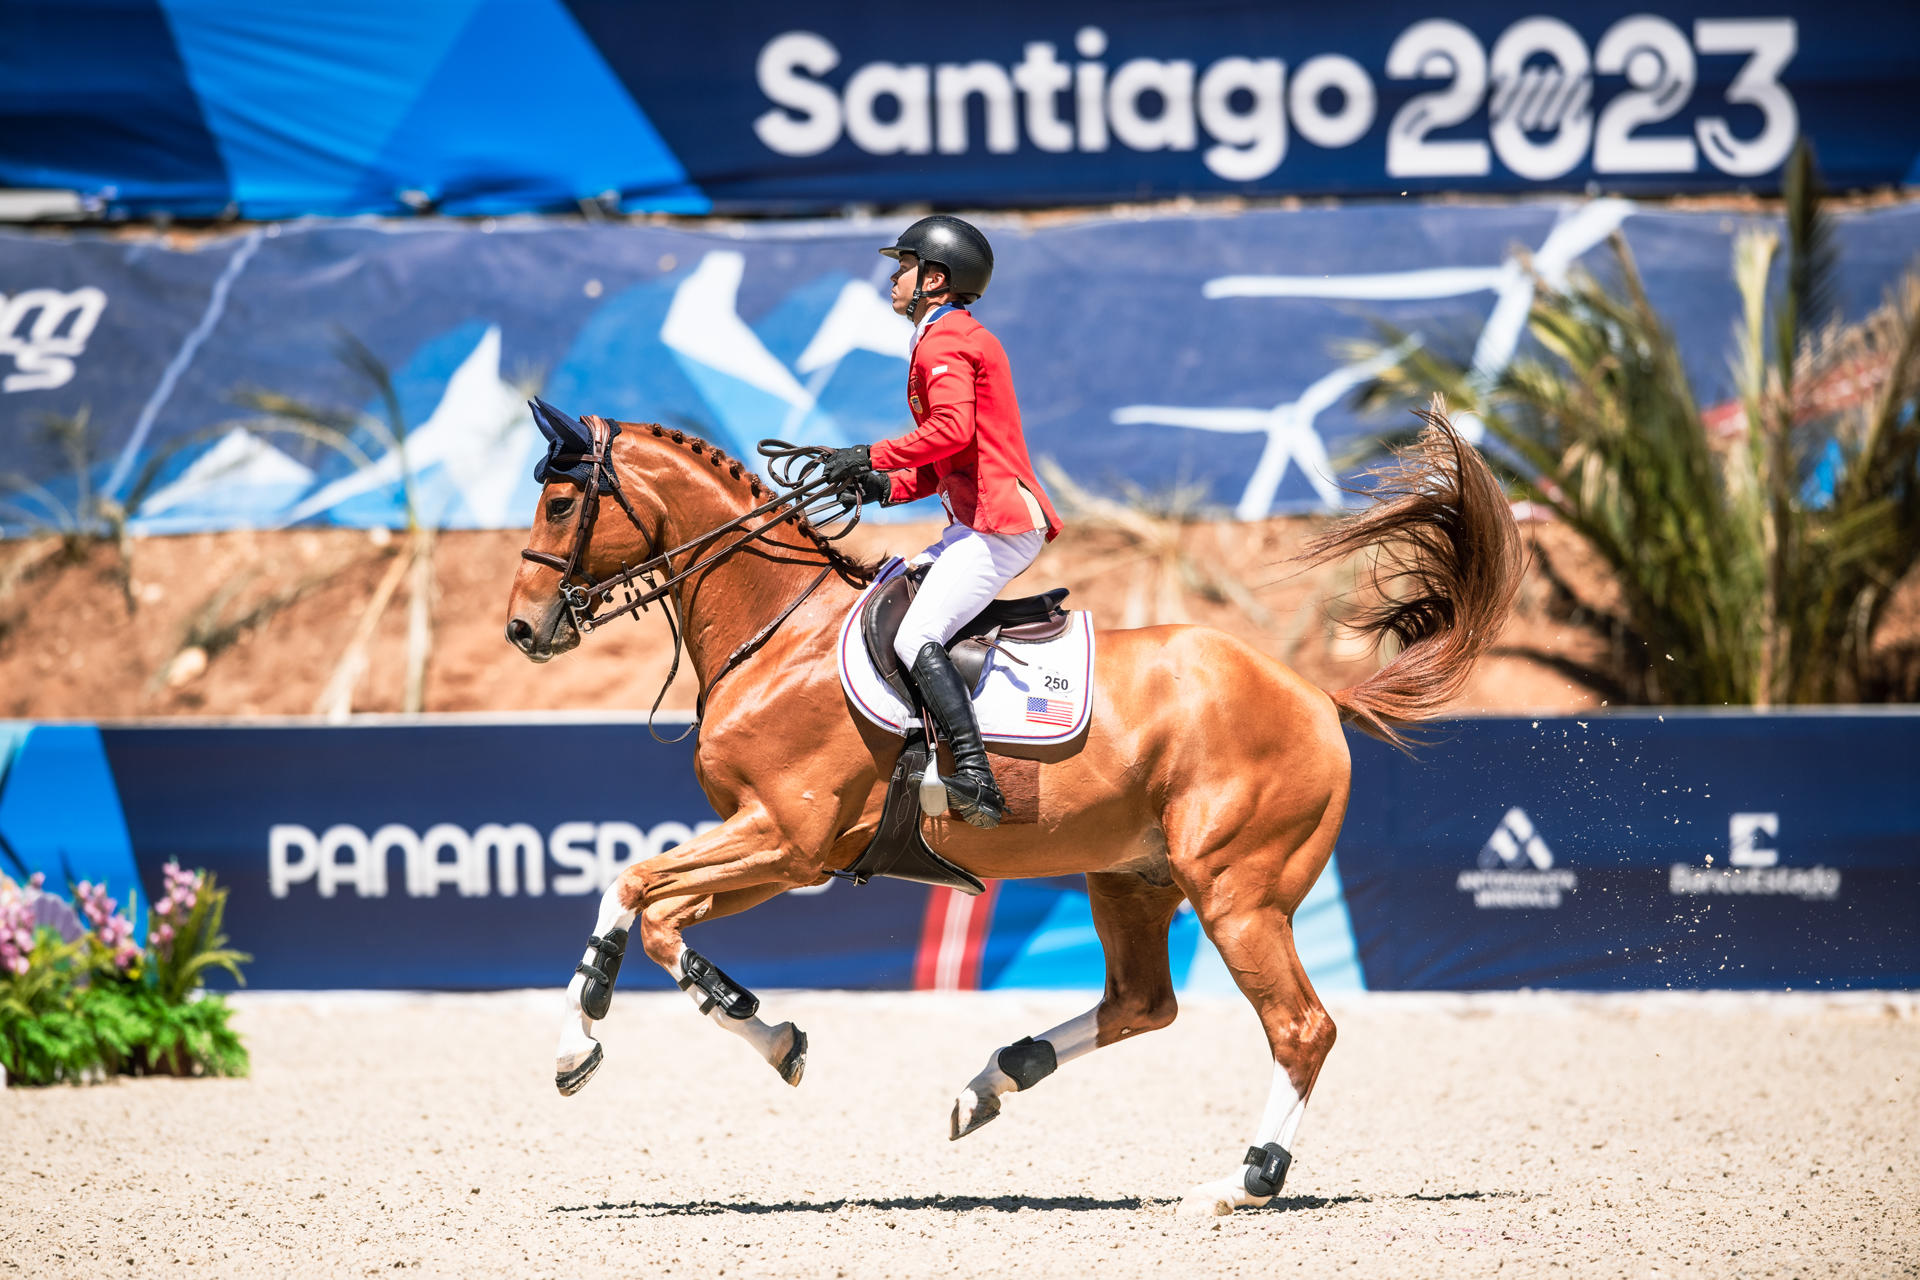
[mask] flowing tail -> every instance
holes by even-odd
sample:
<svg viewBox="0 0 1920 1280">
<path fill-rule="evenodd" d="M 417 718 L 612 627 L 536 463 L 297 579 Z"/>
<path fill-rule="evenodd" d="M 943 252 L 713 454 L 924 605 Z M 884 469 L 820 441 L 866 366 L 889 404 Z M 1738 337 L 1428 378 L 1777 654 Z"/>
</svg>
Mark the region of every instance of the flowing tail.
<svg viewBox="0 0 1920 1280">
<path fill-rule="evenodd" d="M 1384 667 L 1356 686 L 1330 693 L 1342 717 L 1371 735 L 1405 749 L 1402 729 L 1437 715 L 1461 690 L 1474 664 L 1502 629 L 1520 581 L 1523 560 L 1518 532 L 1504 490 L 1479 453 L 1458 434 L 1446 417 L 1444 399 L 1436 394 L 1430 408 L 1415 411 L 1428 425 L 1417 441 L 1374 474 L 1373 505 L 1337 522 L 1309 545 L 1300 558 L 1317 564 L 1367 549 L 1377 553 L 1372 582 L 1386 598 L 1349 619 L 1349 624 L 1378 641 L 1391 633 L 1401 642 L 1400 652 Z"/>
</svg>

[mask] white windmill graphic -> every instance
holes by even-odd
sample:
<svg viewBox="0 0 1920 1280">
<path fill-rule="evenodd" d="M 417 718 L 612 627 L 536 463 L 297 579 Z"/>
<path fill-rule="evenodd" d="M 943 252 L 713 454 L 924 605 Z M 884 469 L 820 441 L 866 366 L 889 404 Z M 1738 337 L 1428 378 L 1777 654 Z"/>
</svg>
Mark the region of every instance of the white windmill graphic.
<svg viewBox="0 0 1920 1280">
<path fill-rule="evenodd" d="M 1332 276 L 1248 275 L 1214 278 L 1202 286 L 1205 298 L 1306 298 L 1370 301 L 1408 301 L 1494 292 L 1496 301 L 1477 339 L 1472 366 L 1477 377 L 1490 380 L 1504 370 L 1516 351 L 1534 297 L 1534 273 L 1554 286 L 1563 284 L 1573 263 L 1608 237 L 1634 210 L 1629 201 L 1605 198 L 1569 209 L 1554 225 L 1526 268 L 1515 254 L 1496 265 Z M 1370 359 L 1336 368 L 1307 386 L 1297 398 L 1270 408 L 1127 405 L 1112 411 L 1113 423 L 1266 435 L 1267 442 L 1234 510 L 1239 519 L 1258 519 L 1268 515 L 1288 467 L 1297 466 L 1327 507 L 1340 507 L 1345 501 L 1314 420 L 1349 392 L 1404 357 L 1418 341 L 1417 336 Z M 1482 425 L 1465 415 L 1456 424 L 1477 444 Z"/>
</svg>

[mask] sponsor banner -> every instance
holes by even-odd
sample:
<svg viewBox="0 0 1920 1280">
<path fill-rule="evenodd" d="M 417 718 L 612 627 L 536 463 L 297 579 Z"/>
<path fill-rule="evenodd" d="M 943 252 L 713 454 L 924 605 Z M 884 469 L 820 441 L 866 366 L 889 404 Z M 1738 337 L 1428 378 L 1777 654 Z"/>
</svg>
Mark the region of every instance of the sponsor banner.
<svg viewBox="0 0 1920 1280">
<path fill-rule="evenodd" d="M 1413 760 L 1366 739 L 1355 738 L 1355 787 L 1338 854 L 1356 943 L 1369 987 L 1382 989 L 1920 986 L 1920 796 L 1914 785 L 1920 714 L 1619 714 L 1587 719 L 1475 719 L 1448 723 Z"/>
<path fill-rule="evenodd" d="M 907 39 L 862 3 L 638 6 L 619 0 L 453 0 L 415 6 L 336 0 L 326 24 L 300 6 L 221 6 L 174 0 L 22 0 L 0 11 L 0 35 L 12 51 L 0 182 L 77 190 L 101 213 L 263 217 L 432 210 L 466 214 L 572 208 L 586 200 L 612 209 L 785 211 L 918 202 L 987 206 L 1075 203 L 1194 193 L 1402 194 L 1429 191 L 1772 189 L 1796 140 L 1818 139 L 1835 179 L 1852 186 L 1912 182 L 1919 150 L 1920 14 L 1904 4 L 1721 1 L 1553 7 L 1516 0 L 1303 8 L 1255 4 L 974 4 L 935 41 Z"/>
<path fill-rule="evenodd" d="M 261 988 L 481 988 L 560 985 L 568 978 L 593 927 L 601 894 L 625 865 L 681 843 L 714 823 L 714 814 L 693 777 L 691 744 L 656 743 L 643 725 L 586 723 L 497 725 L 430 723 L 400 726 L 325 728 L 107 728 L 100 731 L 142 882 L 156 887 L 167 859 L 211 869 L 232 889 L 227 922 L 235 947 L 253 954 L 248 983 Z M 835 882 L 782 896 L 744 915 L 700 924 L 700 947 L 748 986 L 883 988 L 911 986 L 928 890 L 890 881 L 858 888 Z M 637 988 L 670 985 L 636 948 L 620 980 Z"/>
<path fill-rule="evenodd" d="M 538 498 L 531 465 L 545 447 L 524 405 L 532 390 L 568 411 L 686 427 L 749 461 L 762 437 L 841 447 L 905 433 L 908 326 L 885 302 L 885 257 L 901 222 L 840 222 L 703 230 L 647 226 L 433 224 L 405 229 L 316 223 L 263 227 L 187 251 L 96 236 L 0 236 L 0 455 L 0 533 L 71 526 L 100 494 L 123 506 L 137 534 L 316 524 L 404 527 L 409 514 L 447 528 L 526 527 Z M 1604 200 L 1481 207 L 1385 206 L 1133 219 L 1095 218 L 1053 225 L 985 220 L 999 260 L 992 291 L 973 309 L 1009 351 L 1030 449 L 1094 492 L 1189 497 L 1241 518 L 1339 507 L 1372 433 L 1405 427 L 1404 415 L 1362 416 L 1351 395 L 1381 364 L 1351 350 L 1391 329 L 1496 372 L 1522 351 L 1533 268 L 1556 280 L 1577 266 L 1608 269 L 1607 237 L 1622 231 L 1710 416 L 1733 401 L 1727 353 L 1739 306 L 1730 271 L 1735 236 L 1766 218 L 1653 210 Z M 1837 304 L 1852 318 L 1869 312 L 1920 251 L 1920 205 L 1837 213 Z M 333 415 L 347 435 L 324 442 L 258 410 L 263 390 Z M 407 432 L 404 458 L 385 424 L 391 409 L 347 351 L 350 340 L 387 369 Z M 48 433 L 55 417 L 85 424 L 79 448 Z M 869 518 L 937 518 L 930 500 Z"/>
<path fill-rule="evenodd" d="M 1911 762 L 1920 755 L 1920 713 L 1881 714 L 1623 714 L 1591 719 L 1476 719 L 1443 723 L 1415 760 L 1354 735 L 1354 794 L 1337 853 L 1294 919 L 1295 943 L 1318 988 L 1403 990 L 1920 987 L 1920 813 Z M 102 881 L 121 898 L 137 877 L 149 902 L 168 859 L 213 870 L 233 892 L 227 924 L 256 988 L 480 988 L 560 984 L 577 961 L 603 889 L 623 866 L 689 839 L 715 820 L 692 775 L 693 743 L 658 744 L 640 723 L 431 719 L 337 727 L 123 727 L 0 725 L 0 871 Z M 1085 888 L 1075 877 L 993 883 L 977 898 L 888 881 L 788 893 L 739 916 L 699 923 L 697 946 L 748 985 L 853 988 L 1100 988 L 1106 968 Z M 1169 932 L 1170 971 L 1182 992 L 1232 994 L 1235 984 L 1195 916 L 1183 907 Z M 636 956 L 622 983 L 661 987 L 665 975 Z"/>
</svg>

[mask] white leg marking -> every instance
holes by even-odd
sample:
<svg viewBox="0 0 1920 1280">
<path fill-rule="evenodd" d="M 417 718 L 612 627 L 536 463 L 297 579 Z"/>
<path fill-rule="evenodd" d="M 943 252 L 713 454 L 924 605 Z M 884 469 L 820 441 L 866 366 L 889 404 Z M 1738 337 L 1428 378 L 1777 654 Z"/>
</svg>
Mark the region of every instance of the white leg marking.
<svg viewBox="0 0 1920 1280">
<path fill-rule="evenodd" d="M 797 1036 L 797 1030 L 792 1022 L 769 1026 L 757 1016 L 746 1019 L 736 1019 L 728 1016 L 716 1005 L 705 1015 L 714 1024 L 747 1041 L 762 1058 L 777 1069 L 781 1067 Z M 683 943 L 681 951 L 667 971 L 677 984 L 685 977 L 684 959 L 687 949 Z M 697 1009 L 708 997 L 698 986 L 689 985 L 685 990 Z"/>
<path fill-rule="evenodd" d="M 1000 1109 L 999 1097 L 1017 1090 L 1016 1082 L 999 1068 L 998 1061 L 1001 1050 L 996 1048 L 985 1068 L 971 1081 L 956 1099 L 952 1133 L 958 1137 L 968 1132 L 977 1116 L 997 1114 Z M 1097 1007 L 1036 1037 L 1053 1046 L 1057 1063 L 1062 1065 L 1091 1051 L 1097 1046 L 1098 1022 Z"/>
<path fill-rule="evenodd" d="M 1295 1089 L 1284 1067 L 1276 1063 L 1268 1101 L 1252 1145 L 1278 1144 L 1290 1153 L 1294 1150 L 1295 1137 L 1304 1114 L 1305 1102 Z M 1223 1216 L 1240 1207 L 1258 1207 L 1267 1204 L 1272 1196 L 1252 1196 L 1245 1187 L 1246 1167 L 1242 1167 L 1230 1175 L 1201 1185 L 1188 1192 L 1178 1208 L 1182 1215 Z"/>
<path fill-rule="evenodd" d="M 576 1068 L 590 1056 L 597 1042 L 591 1034 L 593 1022 L 582 1009 L 582 996 L 586 977 L 576 972 L 565 989 L 566 1008 L 556 1056 L 556 1073 L 564 1074 Z M 617 881 L 603 893 L 593 934 L 601 938 L 614 928 L 631 928 L 638 913 L 620 905 Z M 583 952 L 582 963 L 593 963 L 596 953 L 590 945 Z"/>
</svg>

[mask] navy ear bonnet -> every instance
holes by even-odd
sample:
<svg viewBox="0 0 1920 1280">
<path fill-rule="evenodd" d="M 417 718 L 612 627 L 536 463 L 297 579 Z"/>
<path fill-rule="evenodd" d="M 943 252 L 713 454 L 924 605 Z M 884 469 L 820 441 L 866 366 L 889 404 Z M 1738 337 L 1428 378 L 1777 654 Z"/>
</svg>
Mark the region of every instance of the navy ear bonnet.
<svg viewBox="0 0 1920 1280">
<path fill-rule="evenodd" d="M 545 484 L 562 478 L 585 487 L 592 471 L 593 433 L 585 424 L 536 397 L 529 404 L 533 419 L 548 443 L 547 453 L 537 461 L 533 472 L 536 482 Z M 608 421 L 608 445 L 619 433 L 618 424 Z M 609 465 L 605 470 L 609 483 L 615 483 L 614 471 Z"/>
</svg>

